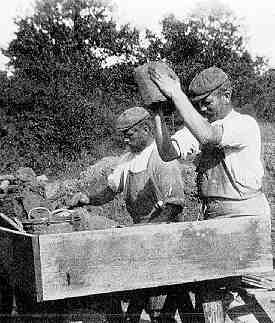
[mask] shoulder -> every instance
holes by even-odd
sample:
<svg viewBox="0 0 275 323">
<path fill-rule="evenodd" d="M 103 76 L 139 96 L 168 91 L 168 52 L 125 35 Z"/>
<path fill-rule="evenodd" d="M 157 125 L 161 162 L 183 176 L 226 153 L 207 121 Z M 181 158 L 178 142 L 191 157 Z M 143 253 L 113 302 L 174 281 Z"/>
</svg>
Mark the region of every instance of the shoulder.
<svg viewBox="0 0 275 323">
<path fill-rule="evenodd" d="M 222 146 L 229 146 L 242 148 L 243 147 L 258 144 L 260 141 L 260 130 L 257 122 L 252 116 L 234 111 L 232 111 L 229 115 L 216 124 L 222 125 L 223 131 L 221 143 Z"/>
<path fill-rule="evenodd" d="M 233 110 L 228 116 L 223 119 L 221 123 L 224 125 L 231 124 L 235 126 L 236 127 L 241 125 L 245 128 L 248 127 L 257 127 L 258 129 L 258 124 L 254 117 L 251 116 L 247 114 L 243 114 Z"/>
</svg>

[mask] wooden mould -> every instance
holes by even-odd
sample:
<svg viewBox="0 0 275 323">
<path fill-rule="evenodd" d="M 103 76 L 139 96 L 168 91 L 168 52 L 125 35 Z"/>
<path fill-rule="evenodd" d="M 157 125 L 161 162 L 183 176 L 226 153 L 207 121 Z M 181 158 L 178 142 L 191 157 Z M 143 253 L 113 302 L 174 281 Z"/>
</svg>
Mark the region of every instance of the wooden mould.
<svg viewBox="0 0 275 323">
<path fill-rule="evenodd" d="M 233 276 L 237 276 L 247 273 L 263 272 L 272 270 L 272 259 L 270 230 L 270 220 L 266 218 L 247 216 L 238 218 L 167 224 L 159 224 L 91 231 L 56 234 L 34 235 L 18 233 L 12 230 L 0 229 L 0 264 L 1 272 L 6 273 L 15 287 L 26 291 L 39 302 L 44 301 L 126 290 L 169 285 Z"/>
</svg>

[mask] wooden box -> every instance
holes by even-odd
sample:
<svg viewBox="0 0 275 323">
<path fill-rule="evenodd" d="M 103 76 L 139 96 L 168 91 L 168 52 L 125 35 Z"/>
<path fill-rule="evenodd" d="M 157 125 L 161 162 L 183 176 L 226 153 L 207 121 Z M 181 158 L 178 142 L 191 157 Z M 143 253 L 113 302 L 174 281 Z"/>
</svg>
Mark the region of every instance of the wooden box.
<svg viewBox="0 0 275 323">
<path fill-rule="evenodd" d="M 272 270 L 272 259 L 270 229 L 270 220 L 262 217 L 249 216 L 237 218 L 168 224 L 159 224 L 110 229 L 94 231 L 86 231 L 56 234 L 34 235 L 17 233 L 7 229 L 0 229 L 0 264 L 1 272 L 7 274 L 15 288 L 23 289 L 38 302 L 103 293 L 169 285 L 233 276 L 237 276 L 247 273 L 263 272 Z"/>
</svg>

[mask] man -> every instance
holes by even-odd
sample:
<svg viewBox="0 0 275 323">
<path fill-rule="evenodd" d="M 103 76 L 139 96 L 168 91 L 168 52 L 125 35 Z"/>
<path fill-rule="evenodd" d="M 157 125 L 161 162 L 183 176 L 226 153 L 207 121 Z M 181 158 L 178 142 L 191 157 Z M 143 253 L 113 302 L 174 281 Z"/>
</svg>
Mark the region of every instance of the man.
<svg viewBox="0 0 275 323">
<path fill-rule="evenodd" d="M 194 154 L 197 167 L 197 186 L 199 195 L 202 202 L 203 219 L 232 217 L 244 215 L 266 216 L 270 218 L 270 208 L 266 198 L 262 191 L 263 166 L 260 159 L 261 147 L 260 131 L 257 122 L 251 116 L 238 113 L 234 110 L 231 100 L 232 87 L 229 77 L 221 68 L 211 67 L 204 70 L 195 77 L 190 84 L 189 90 L 192 95 L 192 104 L 182 90 L 178 79 L 174 79 L 153 69 L 149 71 L 151 79 L 172 102 L 185 122 L 185 127 L 170 138 L 165 123 L 162 112 L 158 110 L 155 115 L 157 148 L 163 160 L 168 161 L 181 158 L 185 159 L 188 154 Z M 213 291 L 213 287 L 206 286 L 196 291 L 196 309 L 202 313 L 202 301 L 215 296 L 207 293 L 209 289 Z M 192 105 L 196 103 L 196 108 Z"/>
<path fill-rule="evenodd" d="M 189 153 L 197 154 L 197 180 L 198 192 L 202 202 L 204 217 L 206 219 L 218 217 L 231 217 L 243 215 L 255 215 L 270 216 L 270 209 L 266 198 L 262 191 L 263 166 L 260 159 L 261 147 L 260 131 L 257 122 L 251 116 L 239 113 L 234 110 L 231 100 L 232 87 L 229 77 L 221 68 L 211 67 L 204 70 L 195 77 L 190 84 L 189 89 L 192 95 L 192 102 L 197 105 L 198 110 L 194 107 L 182 90 L 178 79 L 174 79 L 153 69 L 149 71 L 151 78 L 165 95 L 171 99 L 185 123 L 186 127 L 179 131 L 170 139 L 161 111 L 155 115 L 156 129 L 156 141 L 160 155 L 166 162 L 179 158 L 185 158 Z"/>
<path fill-rule="evenodd" d="M 115 168 L 113 172 L 108 178 L 108 185 L 101 193 L 94 195 L 88 195 L 81 193 L 76 194 L 71 201 L 71 206 L 75 206 L 87 204 L 100 205 L 110 201 L 119 193 L 123 193 L 127 209 L 133 220 L 134 224 L 147 223 L 174 222 L 179 220 L 184 200 L 183 184 L 178 161 L 164 162 L 159 156 L 156 145 L 154 141 L 153 129 L 153 125 L 148 111 L 141 107 L 133 107 L 123 112 L 119 117 L 117 121 L 117 128 L 123 135 L 125 144 L 128 146 L 129 150 L 123 157 L 121 163 Z M 130 301 L 127 312 L 129 317 L 129 322 L 139 322 L 140 316 L 143 308 L 147 308 L 152 320 L 154 320 L 154 313 L 153 309 L 160 300 L 157 296 L 152 298 L 150 292 L 142 292 L 138 293 L 130 293 Z M 151 305 L 148 309 L 149 302 Z"/>
</svg>

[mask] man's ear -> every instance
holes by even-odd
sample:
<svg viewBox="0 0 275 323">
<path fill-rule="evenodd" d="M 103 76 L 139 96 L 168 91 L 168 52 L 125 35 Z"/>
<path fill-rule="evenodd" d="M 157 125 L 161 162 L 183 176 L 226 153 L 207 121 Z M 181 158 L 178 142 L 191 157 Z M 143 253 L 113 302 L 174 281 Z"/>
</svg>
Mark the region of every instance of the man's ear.
<svg viewBox="0 0 275 323">
<path fill-rule="evenodd" d="M 226 90 L 223 95 L 225 100 L 227 100 L 225 101 L 229 103 L 231 99 L 231 91 L 230 90 Z"/>
<path fill-rule="evenodd" d="M 138 126 L 144 130 L 144 131 L 148 131 L 148 125 L 146 120 L 144 120 L 141 125 Z"/>
<path fill-rule="evenodd" d="M 150 133 L 150 129 L 148 125 L 149 124 L 145 124 L 144 126 L 144 130 L 148 133 Z"/>
</svg>

